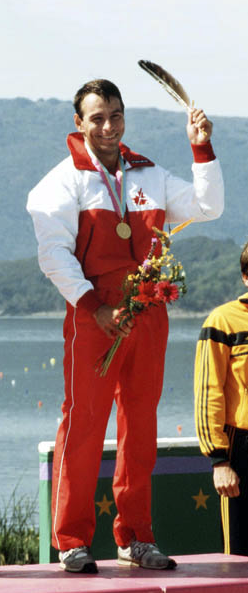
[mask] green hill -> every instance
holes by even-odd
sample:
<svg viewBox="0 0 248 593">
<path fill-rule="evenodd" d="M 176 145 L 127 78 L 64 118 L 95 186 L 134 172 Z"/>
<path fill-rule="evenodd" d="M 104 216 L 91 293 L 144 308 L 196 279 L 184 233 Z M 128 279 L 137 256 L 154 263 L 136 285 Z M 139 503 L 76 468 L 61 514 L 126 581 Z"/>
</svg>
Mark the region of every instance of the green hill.
<svg viewBox="0 0 248 593">
<path fill-rule="evenodd" d="M 236 245 L 232 239 L 226 239 L 225 241 L 215 240 L 205 237 L 191 237 L 193 238 L 180 240 L 172 246 L 173 253 L 182 261 L 186 274 L 187 286 L 188 290 L 185 296 L 178 301 L 176 305 L 185 310 L 192 310 L 196 312 L 208 311 L 214 307 L 220 304 L 236 298 L 246 291 L 241 279 L 239 260 L 241 249 Z"/>
<path fill-rule="evenodd" d="M 187 311 L 206 311 L 221 303 L 235 298 L 245 291 L 240 278 L 239 265 L 240 249 L 231 239 L 223 240 L 213 240 L 206 237 L 194 237 L 181 240 L 175 239 L 171 249 L 174 254 L 182 263 L 186 272 L 188 293 L 171 307 L 178 307 Z M 16 261 L 0 262 L 0 315 L 24 315 L 38 312 L 59 311 L 65 308 L 64 299 L 60 296 L 57 290 L 48 279 L 46 279 L 39 269 L 36 257 Z"/>
<path fill-rule="evenodd" d="M 72 103 L 55 99 L 34 101 L 23 98 L 17 98 L 12 100 L 0 99 L 0 130 L 1 136 L 0 159 L 0 201 L 1 205 L 0 232 L 1 239 L 0 260 L 11 260 L 27 258 L 36 255 L 37 248 L 31 220 L 25 209 L 28 192 L 46 172 L 67 155 L 66 136 L 69 132 L 74 131 Z M 248 237 L 247 204 L 247 186 L 248 118 L 213 117 L 214 127 L 213 143 L 215 151 L 222 164 L 226 190 L 226 205 L 224 214 L 219 220 L 204 224 L 194 224 L 184 231 L 184 237 L 202 235 L 217 239 L 231 238 L 239 245 L 244 243 Z M 134 149 L 146 155 L 174 173 L 187 179 L 191 179 L 191 167 L 192 157 L 185 130 L 186 114 L 159 110 L 154 109 L 126 109 L 126 130 L 124 141 Z"/>
</svg>

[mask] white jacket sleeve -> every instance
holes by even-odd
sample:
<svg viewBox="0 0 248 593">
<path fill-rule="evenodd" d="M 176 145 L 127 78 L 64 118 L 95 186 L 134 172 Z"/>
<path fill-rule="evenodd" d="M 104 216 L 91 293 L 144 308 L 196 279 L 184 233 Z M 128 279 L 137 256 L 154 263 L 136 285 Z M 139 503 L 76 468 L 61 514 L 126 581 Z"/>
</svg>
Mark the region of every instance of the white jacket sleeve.
<svg viewBox="0 0 248 593">
<path fill-rule="evenodd" d="M 193 175 L 193 188 L 192 183 L 182 182 L 182 179 L 175 177 L 169 173 L 166 180 L 166 193 L 167 197 L 166 204 L 166 221 L 179 223 L 191 218 L 196 222 L 212 220 L 220 217 L 223 211 L 224 205 L 224 186 L 220 163 L 217 159 L 204 163 L 193 163 L 192 167 Z"/>
<path fill-rule="evenodd" d="M 47 174 L 28 195 L 27 209 L 33 220 L 38 246 L 38 257 L 40 268 L 45 274 L 57 287 L 66 300 L 75 306 L 80 297 L 84 295 L 88 290 L 93 289 L 93 285 L 85 278 L 80 264 L 74 255 L 78 230 L 79 207 L 78 194 L 80 186 L 77 171 L 71 166 L 70 156 Z"/>
</svg>

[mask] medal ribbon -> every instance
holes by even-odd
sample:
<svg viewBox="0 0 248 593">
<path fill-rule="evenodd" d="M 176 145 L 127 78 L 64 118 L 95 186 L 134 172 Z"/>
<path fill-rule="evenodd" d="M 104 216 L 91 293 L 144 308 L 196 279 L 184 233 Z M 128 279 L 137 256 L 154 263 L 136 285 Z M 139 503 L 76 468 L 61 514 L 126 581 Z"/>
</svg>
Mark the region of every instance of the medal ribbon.
<svg viewBox="0 0 248 593">
<path fill-rule="evenodd" d="M 107 188 L 114 208 L 117 215 L 123 219 L 125 214 L 126 206 L 126 173 L 125 168 L 124 161 L 120 153 L 119 158 L 118 162 L 120 169 L 117 170 L 115 177 L 115 186 L 112 180 L 108 170 L 95 156 L 96 155 L 91 154 L 92 161 L 97 170 L 100 172 L 102 179 L 105 184 Z"/>
</svg>

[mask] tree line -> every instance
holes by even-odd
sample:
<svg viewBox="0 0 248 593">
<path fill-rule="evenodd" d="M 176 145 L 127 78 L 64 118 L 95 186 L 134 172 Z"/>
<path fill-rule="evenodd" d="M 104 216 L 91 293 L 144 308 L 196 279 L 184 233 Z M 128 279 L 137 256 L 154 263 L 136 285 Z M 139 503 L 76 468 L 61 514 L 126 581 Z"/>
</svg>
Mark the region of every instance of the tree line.
<svg viewBox="0 0 248 593">
<path fill-rule="evenodd" d="M 173 306 L 191 312 L 205 312 L 222 303 L 236 298 L 245 291 L 241 281 L 239 262 L 241 248 L 231 239 L 223 240 L 214 240 L 202 236 L 179 240 L 175 240 L 171 247 L 171 251 L 182 264 L 186 273 L 187 294 L 181 298 Z M 26 259 L 0 262 L 0 315 L 28 315 L 41 312 L 56 312 L 65 310 L 65 301 L 56 288 L 44 275 L 39 268 L 37 258 L 33 257 Z"/>
</svg>

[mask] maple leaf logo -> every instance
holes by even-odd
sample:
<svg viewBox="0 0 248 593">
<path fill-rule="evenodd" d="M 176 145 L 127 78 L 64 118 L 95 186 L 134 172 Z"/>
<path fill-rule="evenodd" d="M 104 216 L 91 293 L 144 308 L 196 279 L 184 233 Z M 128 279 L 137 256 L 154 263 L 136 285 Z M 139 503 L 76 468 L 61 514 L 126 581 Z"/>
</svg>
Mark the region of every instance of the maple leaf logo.
<svg viewBox="0 0 248 593">
<path fill-rule="evenodd" d="M 134 201 L 136 205 L 144 205 L 148 201 L 146 197 L 145 197 L 143 193 L 142 188 L 140 188 L 137 195 L 133 198 L 133 202 Z"/>
</svg>

